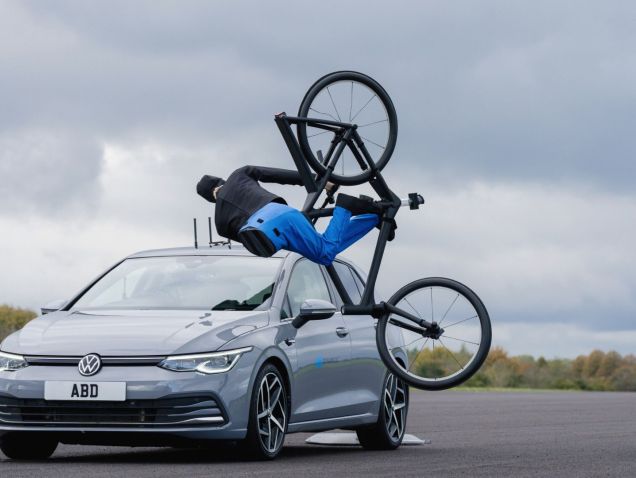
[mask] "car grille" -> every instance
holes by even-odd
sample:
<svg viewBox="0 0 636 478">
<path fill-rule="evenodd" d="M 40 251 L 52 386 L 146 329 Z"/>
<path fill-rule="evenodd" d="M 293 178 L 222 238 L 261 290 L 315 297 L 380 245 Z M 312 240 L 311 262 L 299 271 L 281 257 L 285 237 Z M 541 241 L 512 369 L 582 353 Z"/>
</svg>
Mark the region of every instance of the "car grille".
<svg viewBox="0 0 636 478">
<path fill-rule="evenodd" d="M 222 425 L 225 421 L 223 414 L 216 400 L 209 396 L 183 397 L 148 400 L 128 400 L 124 402 L 87 402 L 49 401 L 33 399 L 18 399 L 0 395 L 0 424 L 49 426 L 124 427 L 150 428 L 157 427 L 198 426 Z"/>
</svg>

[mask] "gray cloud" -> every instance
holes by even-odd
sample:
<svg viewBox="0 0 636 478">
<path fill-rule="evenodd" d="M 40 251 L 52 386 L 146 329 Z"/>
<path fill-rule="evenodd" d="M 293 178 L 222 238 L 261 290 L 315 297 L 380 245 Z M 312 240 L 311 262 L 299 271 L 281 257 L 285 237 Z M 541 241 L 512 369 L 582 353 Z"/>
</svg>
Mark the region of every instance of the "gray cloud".
<svg viewBox="0 0 636 478">
<path fill-rule="evenodd" d="M 636 100 L 636 60 L 628 47 L 636 41 L 629 19 L 636 9 L 630 2 L 583 6 L 569 2 L 538 2 L 530 11 L 517 2 L 482 2 L 478 5 L 395 2 L 390 6 L 371 2 L 324 2 L 312 10 L 295 2 L 117 2 L 101 7 L 78 1 L 61 1 L 53 8 L 42 2 L 10 3 L 4 18 L 4 65 L 2 102 L 12 114 L 3 121 L 21 124 L 65 122 L 80 130 L 117 137 L 158 136 L 176 142 L 209 141 L 239 128 L 270 130 L 272 113 L 284 109 L 294 111 L 305 89 L 318 75 L 337 68 L 354 68 L 376 75 L 394 97 L 402 124 L 398 152 L 402 166 L 421 164 L 442 178 L 475 176 L 553 180 L 572 179 L 594 183 L 603 188 L 627 188 L 636 178 L 633 160 L 636 144 L 631 128 Z"/>
<path fill-rule="evenodd" d="M 292 165 L 272 118 L 279 111 L 295 112 L 306 89 L 320 75 L 338 69 L 356 69 L 373 75 L 387 88 L 396 105 L 401 125 L 397 150 L 385 173 L 400 192 L 422 191 L 429 201 L 423 216 L 405 216 L 385 270 L 388 277 L 414 278 L 423 275 L 449 274 L 476 286 L 492 306 L 493 317 L 508 323 L 557 321 L 589 327 L 601 321 L 612 330 L 633 329 L 635 284 L 631 272 L 636 262 L 632 249 L 636 234 L 633 228 L 636 140 L 632 132 L 636 107 L 635 6 L 631 1 L 596 4 L 562 1 L 525 3 L 505 1 L 435 3 L 423 2 L 326 1 L 313 5 L 296 2 L 176 1 L 116 1 L 105 4 L 59 0 L 54 6 L 42 1 L 5 1 L 0 8 L 0 105 L 0 221 L 25 236 L 29 226 L 50 216 L 48 247 L 35 259 L 24 251 L 24 239 L 2 239 L 3 264 L 44 263 L 49 271 L 67 271 L 66 283 L 77 285 L 122 255 L 137 249 L 190 241 L 189 217 L 204 217 L 212 211 L 192 193 L 195 181 L 203 173 L 226 175 L 238 164 Z M 3 299 L 36 306 L 51 291 L 67 294 L 55 274 L 43 276 L 36 291 L 29 290 L 29 273 L 0 279 Z M 367 240 L 351 253 L 364 266 L 373 241 Z M 296 202 L 301 200 L 301 190 L 279 189 Z"/>
<path fill-rule="evenodd" d="M 100 145 L 90 138 L 79 137 L 75 132 L 48 129 L 46 130 L 8 131 L 0 132 L 0 214 L 21 214 L 26 212 L 43 215 L 67 215 L 71 213 L 84 213 L 93 208 L 100 195 L 96 179 L 100 175 L 102 153 Z"/>
</svg>

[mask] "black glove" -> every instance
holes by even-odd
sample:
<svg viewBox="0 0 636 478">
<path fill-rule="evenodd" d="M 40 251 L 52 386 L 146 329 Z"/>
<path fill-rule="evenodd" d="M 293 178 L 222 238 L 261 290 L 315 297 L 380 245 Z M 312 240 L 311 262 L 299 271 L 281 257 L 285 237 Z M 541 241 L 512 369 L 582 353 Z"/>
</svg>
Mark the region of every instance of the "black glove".
<svg viewBox="0 0 636 478">
<path fill-rule="evenodd" d="M 222 179 L 214 176 L 204 175 L 199 181 L 197 185 L 197 193 L 202 197 L 208 201 L 214 203 L 216 202 L 216 200 L 213 193 L 215 188 L 223 185 L 226 182 Z"/>
</svg>

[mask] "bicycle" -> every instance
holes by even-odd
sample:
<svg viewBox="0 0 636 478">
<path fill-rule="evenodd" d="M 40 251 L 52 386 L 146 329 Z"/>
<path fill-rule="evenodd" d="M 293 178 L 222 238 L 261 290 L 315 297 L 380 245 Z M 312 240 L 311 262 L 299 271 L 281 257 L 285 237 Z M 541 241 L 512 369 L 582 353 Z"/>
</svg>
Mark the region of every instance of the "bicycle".
<svg viewBox="0 0 636 478">
<path fill-rule="evenodd" d="M 323 76 L 312 85 L 303 98 L 297 116 L 293 117 L 282 113 L 275 116 L 275 120 L 303 181 L 308 195 L 302 210 L 314 224 L 319 218 L 333 215 L 333 195 L 338 186 L 352 186 L 368 182 L 381 199 L 375 203 L 382 209 L 380 230 L 367 281 L 359 303 L 354 305 L 333 265 L 326 268 L 343 300 L 342 313 L 346 315 L 370 315 L 377 319 L 376 340 L 381 359 L 390 371 L 413 387 L 426 390 L 442 390 L 461 384 L 477 372 L 487 356 L 491 342 L 491 326 L 488 312 L 479 297 L 468 287 L 452 279 L 433 277 L 416 280 L 401 288 L 386 302 L 375 302 L 375 285 L 387 242 L 396 225 L 395 216 L 402 205 L 416 211 L 425 202 L 420 194 L 414 193 L 402 201 L 389 187 L 380 173 L 391 158 L 397 139 L 397 115 L 390 97 L 381 85 L 369 76 L 354 71 L 339 71 Z M 314 207 L 329 181 L 337 186 L 327 193 L 324 203 L 319 207 Z M 296 125 L 296 136 L 291 128 Z"/>
</svg>

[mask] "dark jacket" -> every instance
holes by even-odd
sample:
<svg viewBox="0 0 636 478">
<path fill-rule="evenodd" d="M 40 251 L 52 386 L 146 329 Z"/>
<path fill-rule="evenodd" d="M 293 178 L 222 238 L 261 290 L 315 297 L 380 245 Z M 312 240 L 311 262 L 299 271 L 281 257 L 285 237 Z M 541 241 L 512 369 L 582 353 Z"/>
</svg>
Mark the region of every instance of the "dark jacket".
<svg viewBox="0 0 636 478">
<path fill-rule="evenodd" d="M 260 186 L 259 182 L 295 185 L 302 185 L 300 174 L 296 171 L 265 167 L 251 166 L 245 166 L 232 173 L 219 191 L 216 199 L 215 222 L 218 233 L 227 238 L 238 241 L 238 232 L 252 214 L 267 204 L 273 202 L 287 204 L 283 198 L 272 193 Z"/>
</svg>

